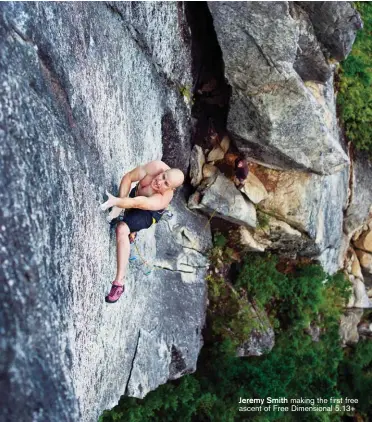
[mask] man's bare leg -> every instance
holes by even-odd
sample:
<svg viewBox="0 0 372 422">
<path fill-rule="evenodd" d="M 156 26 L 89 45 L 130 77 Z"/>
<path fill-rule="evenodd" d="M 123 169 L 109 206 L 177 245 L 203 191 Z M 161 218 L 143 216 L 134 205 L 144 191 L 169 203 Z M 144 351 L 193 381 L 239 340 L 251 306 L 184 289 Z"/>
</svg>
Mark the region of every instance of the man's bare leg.
<svg viewBox="0 0 372 422">
<path fill-rule="evenodd" d="M 117 254 L 117 273 L 114 281 L 117 284 L 123 285 L 130 253 L 130 247 L 129 236 L 130 232 L 129 228 L 125 222 L 119 222 L 116 228 Z"/>
</svg>

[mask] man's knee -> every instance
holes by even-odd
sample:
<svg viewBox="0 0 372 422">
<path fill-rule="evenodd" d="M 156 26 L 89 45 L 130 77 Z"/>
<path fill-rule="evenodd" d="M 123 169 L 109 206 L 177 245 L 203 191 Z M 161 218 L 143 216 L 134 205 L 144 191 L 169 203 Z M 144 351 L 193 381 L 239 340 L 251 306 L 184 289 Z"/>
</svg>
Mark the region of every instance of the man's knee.
<svg viewBox="0 0 372 422">
<path fill-rule="evenodd" d="M 129 234 L 130 234 L 130 230 L 128 226 L 125 222 L 121 222 L 117 224 L 116 231 L 116 235 L 118 240 L 123 240 L 124 238 L 128 238 Z"/>
</svg>

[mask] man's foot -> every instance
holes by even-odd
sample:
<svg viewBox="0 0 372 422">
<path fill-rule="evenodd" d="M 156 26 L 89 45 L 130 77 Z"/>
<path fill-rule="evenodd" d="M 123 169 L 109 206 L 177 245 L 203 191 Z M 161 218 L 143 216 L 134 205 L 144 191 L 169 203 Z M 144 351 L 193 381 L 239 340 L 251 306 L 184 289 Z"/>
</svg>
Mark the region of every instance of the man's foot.
<svg viewBox="0 0 372 422">
<path fill-rule="evenodd" d="M 124 291 L 125 290 L 125 286 L 118 283 L 114 281 L 112 284 L 112 286 L 109 294 L 105 297 L 105 301 L 108 303 L 113 303 L 117 302 L 120 297 Z"/>
</svg>

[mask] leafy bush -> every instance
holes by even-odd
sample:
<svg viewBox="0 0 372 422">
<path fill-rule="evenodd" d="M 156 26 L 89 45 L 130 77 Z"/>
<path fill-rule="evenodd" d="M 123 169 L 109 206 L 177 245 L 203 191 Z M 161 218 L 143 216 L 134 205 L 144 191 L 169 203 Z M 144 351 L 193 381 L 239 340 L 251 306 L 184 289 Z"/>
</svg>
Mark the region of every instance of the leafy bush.
<svg viewBox="0 0 372 422">
<path fill-rule="evenodd" d="M 340 107 L 341 118 L 344 122 L 346 134 L 349 140 L 353 142 L 358 149 L 368 152 L 372 157 L 372 91 L 371 87 L 372 77 L 372 2 L 356 2 L 357 9 L 361 14 L 364 24 L 363 30 L 359 31 L 351 53 L 347 59 L 341 64 L 338 103 Z"/>
<path fill-rule="evenodd" d="M 226 272 L 233 261 L 233 251 L 226 245 L 226 241 L 219 237 L 211 253 L 213 267 L 208 276 L 209 301 L 208 322 L 204 346 L 199 357 L 197 372 L 161 386 L 147 395 L 143 400 L 122 397 L 118 405 L 111 411 L 105 411 L 100 422 L 145 422 L 149 421 L 212 422 L 228 422 L 249 420 L 260 422 L 275 420 L 288 421 L 340 421 L 340 415 L 330 414 L 276 413 L 238 412 L 238 397 L 264 398 L 269 397 L 341 397 L 337 385 L 338 371 L 344 355 L 339 343 L 338 320 L 342 307 L 348 295 L 347 283 L 342 276 L 327 277 L 318 265 L 300 266 L 287 275 L 277 271 L 277 261 L 275 257 L 250 255 L 245 258 L 235 284 L 229 284 L 226 280 Z M 254 301 L 256 306 L 267 309 L 278 323 L 275 348 L 268 354 L 260 357 L 236 358 L 236 343 L 246 338 L 252 328 L 252 318 L 249 314 L 248 297 Z M 319 341 L 315 343 L 303 328 L 314 318 L 322 328 Z M 353 373 L 363 385 L 362 374 L 354 369 Z"/>
<path fill-rule="evenodd" d="M 337 321 L 350 294 L 350 284 L 340 273 L 332 277 L 327 276 L 319 265 L 306 265 L 298 266 L 292 274 L 285 275 L 279 272 L 276 268 L 278 262 L 276 257 L 272 256 L 249 255 L 245 259 L 243 267 L 238 277 L 236 285 L 247 290 L 248 297 L 267 309 L 270 315 L 277 316 L 281 321 L 282 328 L 295 327 L 304 328 L 321 315 L 324 321 Z"/>
<path fill-rule="evenodd" d="M 345 357 L 339 368 L 339 387 L 344 397 L 354 398 L 358 399 L 358 410 L 371 420 L 372 416 L 372 342 L 367 340 L 359 342 L 357 345 L 350 349 L 346 350 Z"/>
</svg>

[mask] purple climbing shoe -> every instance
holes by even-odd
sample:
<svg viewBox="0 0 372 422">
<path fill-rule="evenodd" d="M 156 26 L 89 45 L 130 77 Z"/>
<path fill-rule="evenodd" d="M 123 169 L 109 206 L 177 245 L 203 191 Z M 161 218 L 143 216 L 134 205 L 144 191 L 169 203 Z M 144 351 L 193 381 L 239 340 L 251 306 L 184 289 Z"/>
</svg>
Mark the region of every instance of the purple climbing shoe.
<svg viewBox="0 0 372 422">
<path fill-rule="evenodd" d="M 113 282 L 112 285 L 110 292 L 105 298 L 105 301 L 108 303 L 113 303 L 117 302 L 122 294 L 125 290 L 125 286 L 123 285 L 121 285 L 115 282 Z"/>
</svg>

